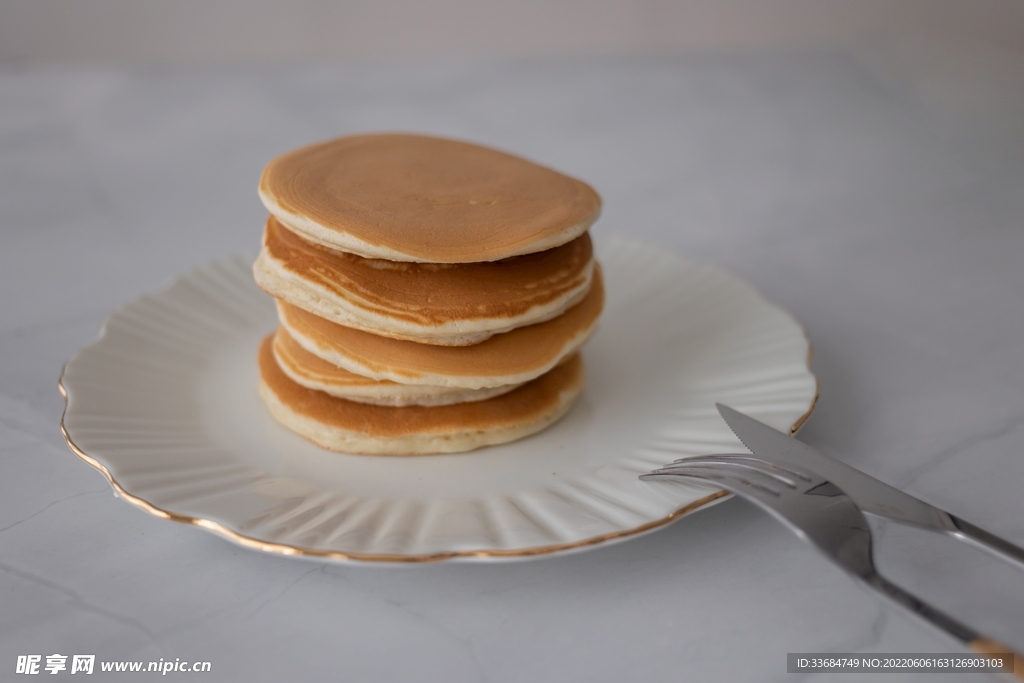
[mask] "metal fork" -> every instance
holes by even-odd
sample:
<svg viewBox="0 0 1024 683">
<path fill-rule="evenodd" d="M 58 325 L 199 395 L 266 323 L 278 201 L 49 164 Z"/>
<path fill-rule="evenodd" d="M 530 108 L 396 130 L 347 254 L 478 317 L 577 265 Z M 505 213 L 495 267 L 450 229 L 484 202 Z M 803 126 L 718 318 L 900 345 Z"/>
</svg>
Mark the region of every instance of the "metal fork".
<svg viewBox="0 0 1024 683">
<path fill-rule="evenodd" d="M 811 543 L 846 571 L 905 608 L 949 634 L 974 651 L 985 654 L 1008 653 L 1015 658 L 1014 676 L 1024 681 L 1024 659 L 1009 648 L 977 631 L 892 583 L 879 574 L 873 561 L 871 529 L 863 513 L 847 495 L 830 481 L 803 468 L 770 463 L 747 454 L 723 454 L 687 458 L 639 477 L 645 479 L 681 477 L 709 482 L 749 500 L 776 518 L 799 537 Z"/>
</svg>

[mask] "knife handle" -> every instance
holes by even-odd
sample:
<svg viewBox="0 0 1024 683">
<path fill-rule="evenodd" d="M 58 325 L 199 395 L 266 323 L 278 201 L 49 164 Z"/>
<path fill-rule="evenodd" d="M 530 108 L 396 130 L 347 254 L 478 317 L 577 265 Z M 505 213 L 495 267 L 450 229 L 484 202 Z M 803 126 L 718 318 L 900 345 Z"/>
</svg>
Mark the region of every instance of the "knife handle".
<svg viewBox="0 0 1024 683">
<path fill-rule="evenodd" d="M 1010 648 L 992 639 L 981 636 L 968 643 L 968 647 L 972 650 L 980 654 L 986 655 L 993 654 L 1009 654 L 1013 659 L 1013 669 L 1012 676 L 1019 680 L 1024 681 L 1024 657 L 1014 651 Z"/>
<path fill-rule="evenodd" d="M 1024 549 L 962 519 L 953 515 L 948 515 L 957 531 L 950 531 L 953 535 L 970 542 L 996 555 L 1005 560 L 1009 560 L 1018 565 L 1019 568 L 1024 569 Z"/>
</svg>

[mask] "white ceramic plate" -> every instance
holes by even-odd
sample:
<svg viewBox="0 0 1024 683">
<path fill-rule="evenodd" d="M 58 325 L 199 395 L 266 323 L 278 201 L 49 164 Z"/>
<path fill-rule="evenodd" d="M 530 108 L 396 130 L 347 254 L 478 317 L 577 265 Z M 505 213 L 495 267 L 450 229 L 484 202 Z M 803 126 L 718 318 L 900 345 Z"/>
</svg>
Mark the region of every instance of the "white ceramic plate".
<svg viewBox="0 0 1024 683">
<path fill-rule="evenodd" d="M 792 316 L 765 301 L 750 286 L 715 268 L 691 264 L 652 246 L 606 239 L 598 244 L 607 290 L 607 305 L 597 332 L 584 348 L 587 388 L 569 414 L 551 429 L 518 442 L 463 454 L 411 457 L 345 455 L 321 450 L 274 422 L 260 401 L 255 357 L 258 343 L 277 324 L 273 301 L 252 283 L 250 260 L 239 258 L 215 263 L 182 276 L 167 289 L 130 303 L 110 317 L 97 340 L 67 363 L 61 382 L 67 402 L 62 428 L 73 451 L 104 473 L 123 498 L 161 517 L 196 524 L 250 547 L 283 553 L 344 560 L 421 561 L 458 558 L 500 560 L 584 548 L 641 533 L 722 498 L 723 492 L 686 484 L 638 481 L 638 475 L 684 455 L 744 450 L 716 413 L 713 403 L 721 401 L 781 429 L 795 429 L 813 408 L 817 382 L 808 367 L 809 344 Z"/>
</svg>

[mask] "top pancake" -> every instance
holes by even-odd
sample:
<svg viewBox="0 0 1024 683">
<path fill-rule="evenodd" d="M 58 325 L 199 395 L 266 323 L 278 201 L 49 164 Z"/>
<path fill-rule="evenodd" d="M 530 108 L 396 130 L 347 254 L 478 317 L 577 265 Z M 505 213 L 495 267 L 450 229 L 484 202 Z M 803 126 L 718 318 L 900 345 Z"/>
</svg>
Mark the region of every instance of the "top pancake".
<svg viewBox="0 0 1024 683">
<path fill-rule="evenodd" d="M 262 176 L 259 189 L 261 199 L 271 213 L 288 228 L 319 244 L 370 258 L 433 263 L 460 263 L 490 261 L 550 249 L 577 238 L 597 219 L 601 204 L 599 196 L 587 184 L 515 156 L 469 143 L 417 135 L 383 134 L 345 137 L 297 149 L 270 161 Z"/>
</svg>

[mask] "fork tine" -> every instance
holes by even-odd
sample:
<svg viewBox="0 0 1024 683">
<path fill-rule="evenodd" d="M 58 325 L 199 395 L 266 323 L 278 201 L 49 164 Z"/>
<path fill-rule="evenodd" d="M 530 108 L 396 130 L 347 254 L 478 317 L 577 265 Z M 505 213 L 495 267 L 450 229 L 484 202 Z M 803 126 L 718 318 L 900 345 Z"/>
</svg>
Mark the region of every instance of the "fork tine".
<svg viewBox="0 0 1024 683">
<path fill-rule="evenodd" d="M 778 478 L 752 468 L 737 467 L 731 463 L 703 463 L 681 464 L 655 471 L 640 477 L 644 479 L 671 476 L 694 478 L 712 482 L 740 495 L 751 496 L 762 499 L 766 496 L 776 499 L 782 495 L 782 489 L 778 486 L 780 482 Z"/>
<path fill-rule="evenodd" d="M 771 478 L 791 489 L 795 489 L 799 484 L 810 484 L 814 482 L 814 477 L 801 471 L 779 466 L 750 456 L 740 455 L 715 455 L 679 460 L 672 464 L 654 471 L 670 473 L 680 468 L 688 468 L 696 466 L 716 466 L 727 467 L 735 473 L 739 470 L 752 471 Z"/>
<path fill-rule="evenodd" d="M 715 454 L 711 455 L 692 456 L 675 460 L 672 465 L 693 462 L 730 462 L 738 464 L 744 463 L 764 469 L 768 468 L 780 472 L 784 472 L 798 479 L 808 482 L 812 481 L 814 475 L 802 469 L 787 463 L 779 463 L 770 461 L 763 458 L 747 454 Z"/>
<path fill-rule="evenodd" d="M 654 472 L 669 474 L 677 472 L 687 472 L 702 468 L 717 471 L 727 472 L 735 476 L 739 476 L 743 474 L 755 473 L 760 476 L 772 478 L 775 483 L 783 485 L 794 490 L 798 485 L 793 479 L 769 469 L 762 469 L 754 465 L 724 461 L 705 461 L 700 463 L 671 465 L 654 471 Z"/>
</svg>

